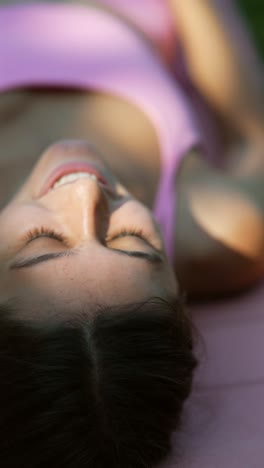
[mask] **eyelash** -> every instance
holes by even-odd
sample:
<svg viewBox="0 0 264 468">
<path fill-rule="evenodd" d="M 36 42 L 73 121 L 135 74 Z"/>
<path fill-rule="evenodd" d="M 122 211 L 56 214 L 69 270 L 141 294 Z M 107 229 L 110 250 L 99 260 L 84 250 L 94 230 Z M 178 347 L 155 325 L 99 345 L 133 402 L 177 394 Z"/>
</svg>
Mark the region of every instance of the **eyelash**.
<svg viewBox="0 0 264 468">
<path fill-rule="evenodd" d="M 68 246 L 68 241 L 63 234 L 52 229 L 42 226 L 39 228 L 37 227 L 27 232 L 24 240 L 28 243 L 38 238 L 45 237 L 51 238 L 63 243 L 64 245 Z M 129 229 L 125 228 L 119 231 L 110 237 L 106 238 L 106 242 L 119 238 L 127 236 L 132 236 L 137 237 L 143 240 L 151 246 L 151 243 L 147 236 L 144 233 L 142 229 L 134 228 Z"/>
<path fill-rule="evenodd" d="M 106 238 L 106 242 L 107 242 L 123 237 L 129 236 L 136 237 L 142 240 L 147 244 L 154 249 L 155 249 L 151 239 L 148 235 L 146 235 L 142 228 L 133 227 L 131 228 L 124 228 L 111 235 L 111 238 Z"/>
<path fill-rule="evenodd" d="M 51 238 L 57 240 L 66 244 L 68 243 L 67 240 L 63 234 L 52 229 L 41 226 L 39 229 L 38 227 L 28 231 L 25 236 L 25 241 L 29 243 L 30 242 L 38 238 L 42 237 L 46 237 Z"/>
</svg>

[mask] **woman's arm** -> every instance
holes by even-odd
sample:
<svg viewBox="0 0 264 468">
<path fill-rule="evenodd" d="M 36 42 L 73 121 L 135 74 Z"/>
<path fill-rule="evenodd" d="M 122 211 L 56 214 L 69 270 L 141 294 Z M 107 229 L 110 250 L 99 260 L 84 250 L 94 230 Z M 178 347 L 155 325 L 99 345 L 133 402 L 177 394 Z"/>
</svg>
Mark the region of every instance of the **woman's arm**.
<svg viewBox="0 0 264 468">
<path fill-rule="evenodd" d="M 224 119 L 228 127 L 234 135 L 234 144 L 230 154 L 230 163 L 224 172 L 213 167 L 196 152 L 184 159 L 176 183 L 176 194 L 177 202 L 175 238 L 175 269 L 183 288 L 192 295 L 197 296 L 220 295 L 242 289 L 258 280 L 264 273 L 264 99 L 262 76 L 262 70 L 247 32 L 230 1 L 220 0 L 169 0 L 184 50 L 187 64 L 192 81 L 218 114 Z"/>
<path fill-rule="evenodd" d="M 193 296 L 215 296 L 235 292 L 253 284 L 264 275 L 264 173 L 262 177 L 262 192 L 256 194 L 232 177 L 212 167 L 197 153 L 189 154 L 184 160 L 178 174 L 176 189 L 175 263 L 175 270 L 181 286 L 186 291 Z"/>
<path fill-rule="evenodd" d="M 184 50 L 191 79 L 198 89 L 213 107 L 226 121 L 234 130 L 244 137 L 263 141 L 264 125 L 264 102 L 263 69 L 255 51 L 249 34 L 244 24 L 231 0 L 169 0 L 177 28 Z"/>
</svg>

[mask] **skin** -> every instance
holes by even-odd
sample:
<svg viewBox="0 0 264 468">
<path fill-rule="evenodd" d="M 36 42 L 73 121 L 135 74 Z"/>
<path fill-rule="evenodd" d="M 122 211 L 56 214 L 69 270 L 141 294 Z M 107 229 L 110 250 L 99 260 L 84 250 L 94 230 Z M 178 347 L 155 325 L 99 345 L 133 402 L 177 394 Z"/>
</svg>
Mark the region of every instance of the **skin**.
<svg viewBox="0 0 264 468">
<path fill-rule="evenodd" d="M 64 304 L 63 317 L 67 318 L 67 310 L 85 304 L 101 303 L 107 305 L 145 300 L 154 296 L 165 296 L 176 292 L 177 286 L 173 272 L 165 255 L 160 233 L 149 209 L 135 199 L 117 180 L 92 146 L 81 140 L 69 140 L 55 143 L 45 151 L 33 169 L 29 177 L 7 206 L 1 211 L 0 218 L 1 245 L 0 249 L 1 267 L 1 297 L 5 300 L 18 296 L 20 303 L 36 307 L 42 303 L 43 297 L 48 298 L 48 303 Z M 42 196 L 41 188 L 53 169 L 68 161 L 88 161 L 99 169 L 112 187 L 111 191 L 97 181 L 90 179 L 81 179 L 50 190 Z M 46 226 L 60 233 L 66 238 L 63 242 L 46 236 L 34 239 L 29 243 L 24 240 L 25 232 L 41 226 Z M 21 268 L 14 268 L 13 264 L 29 258 L 59 252 L 69 253 L 64 257 L 51 259 L 41 263 Z M 140 229 L 144 226 L 143 231 L 147 241 L 133 235 L 118 236 L 122 229 Z M 130 252 L 139 252 L 157 256 L 160 260 L 152 263 L 149 259 L 129 256 Z M 52 308 L 41 307 L 38 317 L 53 315 Z"/>
<path fill-rule="evenodd" d="M 160 175 L 159 141 L 155 130 L 142 111 L 131 104 L 115 97 L 96 93 L 38 89 L 26 89 L 0 95 L 1 181 L 0 246 L 1 276 L 1 296 L 6 300 L 20 296 L 20 302 L 35 301 L 43 307 L 43 298 L 64 303 L 95 301 L 118 302 L 134 300 L 143 299 L 156 294 L 163 296 L 177 292 L 177 284 L 171 267 L 165 256 L 162 269 L 149 264 L 141 259 L 113 256 L 112 244 L 104 244 L 110 231 L 105 228 L 105 237 L 95 229 L 105 216 L 98 207 L 103 205 L 99 200 L 102 189 L 90 180 L 83 180 L 63 187 L 40 200 L 33 199 L 33 186 L 39 186 L 48 170 L 48 160 L 54 149 L 59 162 L 77 146 L 73 156 L 94 158 L 116 177 L 119 182 L 114 189 L 123 191 L 124 199 L 120 207 L 104 193 L 109 209 L 109 229 L 144 227 L 149 231 L 156 247 L 161 249 L 160 233 L 150 214 Z M 255 172 L 250 180 L 248 171 L 244 180 L 237 179 L 231 171 L 220 171 L 206 163 L 202 154 L 192 150 L 184 159 L 175 181 L 175 194 L 177 202 L 175 238 L 176 253 L 173 266 L 182 288 L 193 296 L 217 295 L 238 290 L 252 284 L 263 275 L 264 240 L 262 192 L 255 194 Z M 9 268 L 13 260 L 21 254 L 23 229 L 31 229 L 44 222 L 65 234 L 72 249 L 78 249 L 79 255 L 65 257 L 16 271 Z M 52 252 L 66 248 L 53 239 L 41 238 L 24 247 L 27 254 Z M 139 244 L 144 252 L 143 241 L 133 237 L 115 239 L 113 247 L 138 250 Z M 246 135 L 247 143 L 255 148 L 262 148 L 259 139 L 257 145 Z M 184 40 L 189 26 L 182 20 L 182 35 Z M 139 201 L 125 200 L 128 192 Z M 205 86 L 204 93 L 206 97 L 211 88 Z M 95 195 L 93 207 L 89 191 Z M 87 264 L 92 265 L 88 273 Z M 239 75 L 235 70 L 234 79 Z M 122 123 L 122 136 L 119 130 Z"/>
<path fill-rule="evenodd" d="M 175 269 L 186 289 L 196 296 L 219 295 L 240 290 L 254 283 L 263 277 L 264 253 L 264 160 L 263 67 L 259 60 L 248 32 L 233 2 L 225 2 L 221 0 L 169 0 L 171 10 L 185 55 L 185 59 L 192 82 L 217 115 L 223 138 L 226 142 L 222 156 L 221 169 L 213 166 L 201 155 L 197 154 L 186 160 L 178 181 L 178 206 L 176 238 L 176 246 L 183 247 L 176 250 Z"/>
<path fill-rule="evenodd" d="M 111 96 L 86 92 L 37 89 L 7 93 L 0 99 L 1 137 L 3 148 L 1 156 L 3 182 L 8 179 L 8 185 L 2 184 L 0 222 L 0 249 L 1 297 L 3 301 L 19 298 L 19 306 L 25 305 L 25 311 L 42 305 L 37 317 L 53 315 L 51 304 L 63 305 L 62 318 L 66 319 L 68 310 L 69 316 L 83 304 L 119 304 L 144 300 L 154 296 L 164 296 L 177 293 L 177 284 L 173 270 L 166 256 L 160 230 L 147 206 L 152 205 L 159 176 L 159 155 L 157 138 L 153 128 L 144 114 L 132 105 Z M 53 169 L 65 161 L 90 161 L 103 172 L 113 188 L 114 196 L 97 182 L 90 179 L 83 179 L 52 190 L 43 197 L 35 196 L 41 185 Z M 36 239 L 29 244 L 24 239 L 24 232 L 44 225 L 61 233 L 67 238 L 67 246 L 57 240 L 46 237 Z M 74 251 L 74 255 L 53 259 L 27 268 L 13 269 L 11 265 L 17 260 L 50 253 Z M 161 260 L 155 263 L 143 258 L 132 257 L 123 253 L 138 252 L 158 256 Z M 149 242 L 132 235 L 116 237 L 123 230 L 141 230 Z M 122 138 L 120 138 L 120 124 L 122 120 Z M 153 155 L 150 162 L 148 155 Z"/>
<path fill-rule="evenodd" d="M 237 137 L 256 143 L 263 143 L 264 116 L 263 71 L 262 63 L 258 57 L 248 31 L 244 24 L 234 1 L 215 0 L 169 0 L 172 13 L 179 28 L 189 70 L 193 81 L 201 93 L 222 118 L 226 131 L 230 132 L 233 144 Z"/>
</svg>

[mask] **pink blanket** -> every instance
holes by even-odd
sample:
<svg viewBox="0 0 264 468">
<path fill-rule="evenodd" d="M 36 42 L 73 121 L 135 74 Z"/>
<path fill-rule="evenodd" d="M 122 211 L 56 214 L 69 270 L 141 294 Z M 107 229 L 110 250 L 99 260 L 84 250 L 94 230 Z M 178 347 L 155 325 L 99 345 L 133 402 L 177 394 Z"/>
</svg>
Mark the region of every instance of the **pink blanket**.
<svg viewBox="0 0 264 468">
<path fill-rule="evenodd" d="M 234 298 L 220 302 L 195 306 L 191 308 L 193 319 L 203 338 L 204 343 L 199 345 L 200 368 L 197 373 L 192 396 L 186 406 L 185 419 L 181 435 L 175 435 L 175 448 L 173 454 L 163 468 L 233 468 L 264 468 L 264 282 L 258 287 L 238 298 Z"/>
</svg>

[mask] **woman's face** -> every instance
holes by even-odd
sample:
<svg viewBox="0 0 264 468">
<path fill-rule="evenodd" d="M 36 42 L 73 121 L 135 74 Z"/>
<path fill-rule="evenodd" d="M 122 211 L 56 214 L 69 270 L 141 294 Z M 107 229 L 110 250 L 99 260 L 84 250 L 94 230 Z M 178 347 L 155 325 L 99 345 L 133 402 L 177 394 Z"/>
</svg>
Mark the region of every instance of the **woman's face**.
<svg viewBox="0 0 264 468">
<path fill-rule="evenodd" d="M 98 303 L 107 305 L 145 300 L 152 296 L 163 296 L 174 293 L 177 288 L 174 275 L 165 254 L 159 229 L 148 209 L 131 196 L 117 180 L 99 156 L 97 150 L 84 141 L 76 140 L 65 140 L 52 145 L 43 153 L 26 181 L 9 203 L 0 213 L 0 268 L 1 278 L 0 295 L 3 301 L 17 298 L 26 311 L 28 305 L 41 305 L 39 314 L 52 314 L 51 303 L 62 304 L 64 317 L 72 307 L 88 303 Z M 66 173 L 76 171 L 87 173 L 75 179 L 60 179 Z M 55 180 L 61 180 L 61 184 L 54 186 Z"/>
</svg>

